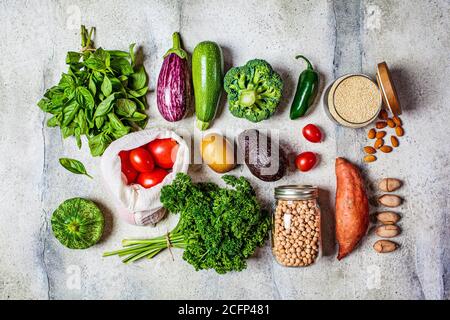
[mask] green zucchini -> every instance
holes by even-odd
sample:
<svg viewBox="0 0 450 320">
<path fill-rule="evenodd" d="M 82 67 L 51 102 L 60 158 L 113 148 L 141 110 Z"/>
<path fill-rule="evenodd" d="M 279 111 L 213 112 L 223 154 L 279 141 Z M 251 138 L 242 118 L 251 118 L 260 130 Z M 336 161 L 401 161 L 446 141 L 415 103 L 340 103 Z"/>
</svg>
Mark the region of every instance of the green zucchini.
<svg viewBox="0 0 450 320">
<path fill-rule="evenodd" d="M 211 122 L 214 118 L 218 107 L 223 85 L 223 62 L 222 49 L 215 43 L 210 41 L 206 41 L 198 44 L 195 48 L 192 57 L 192 73 L 195 101 L 195 109 L 197 121 L 197 127 L 201 130 L 205 130 L 209 127 Z"/>
</svg>

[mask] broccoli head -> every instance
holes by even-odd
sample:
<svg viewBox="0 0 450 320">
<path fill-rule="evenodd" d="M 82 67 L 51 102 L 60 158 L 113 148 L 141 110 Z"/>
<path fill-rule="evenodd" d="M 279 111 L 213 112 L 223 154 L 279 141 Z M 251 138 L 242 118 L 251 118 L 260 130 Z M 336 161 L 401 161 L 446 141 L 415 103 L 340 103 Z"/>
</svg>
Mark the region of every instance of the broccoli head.
<svg viewBox="0 0 450 320">
<path fill-rule="evenodd" d="M 249 60 L 244 66 L 231 68 L 227 73 L 224 80 L 224 88 L 228 95 L 229 110 L 235 116 L 241 118 L 245 118 L 253 122 L 259 122 L 269 118 L 276 110 L 282 96 L 283 82 L 279 74 L 274 71 L 269 63 L 260 59 Z"/>
</svg>

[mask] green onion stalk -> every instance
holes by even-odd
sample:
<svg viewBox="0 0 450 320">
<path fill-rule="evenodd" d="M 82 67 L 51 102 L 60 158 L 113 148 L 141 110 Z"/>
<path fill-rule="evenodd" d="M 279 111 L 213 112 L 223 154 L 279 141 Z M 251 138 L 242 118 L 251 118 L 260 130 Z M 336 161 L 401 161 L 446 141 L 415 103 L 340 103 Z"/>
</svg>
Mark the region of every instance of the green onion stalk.
<svg viewBox="0 0 450 320">
<path fill-rule="evenodd" d="M 124 239 L 122 242 L 123 249 L 110 252 L 106 252 L 102 255 L 105 257 L 116 255 L 120 257 L 125 257 L 122 261 L 125 263 L 131 263 L 143 258 L 151 259 L 157 255 L 162 251 L 169 248 L 178 248 L 182 249 L 186 248 L 187 243 L 178 226 L 175 229 L 165 235 L 150 239 Z"/>
</svg>

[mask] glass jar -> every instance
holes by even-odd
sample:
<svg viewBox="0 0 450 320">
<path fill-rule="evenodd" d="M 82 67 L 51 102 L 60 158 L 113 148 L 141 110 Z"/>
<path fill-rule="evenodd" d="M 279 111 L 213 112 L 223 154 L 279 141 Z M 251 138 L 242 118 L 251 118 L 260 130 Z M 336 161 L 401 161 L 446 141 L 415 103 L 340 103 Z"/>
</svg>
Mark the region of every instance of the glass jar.
<svg viewBox="0 0 450 320">
<path fill-rule="evenodd" d="M 382 95 L 376 83 L 366 75 L 360 74 L 348 74 L 337 79 L 327 88 L 324 98 L 324 104 L 326 113 L 331 120 L 338 124 L 352 128 L 361 128 L 368 125 L 376 119 L 382 107 Z"/>
<path fill-rule="evenodd" d="M 276 204 L 275 211 L 272 217 L 272 252 L 277 262 L 284 266 L 291 267 L 303 267 L 311 265 L 317 261 L 321 254 L 321 240 L 320 233 L 321 213 L 318 201 L 318 188 L 314 186 L 304 185 L 289 185 L 275 188 L 275 194 Z"/>
</svg>

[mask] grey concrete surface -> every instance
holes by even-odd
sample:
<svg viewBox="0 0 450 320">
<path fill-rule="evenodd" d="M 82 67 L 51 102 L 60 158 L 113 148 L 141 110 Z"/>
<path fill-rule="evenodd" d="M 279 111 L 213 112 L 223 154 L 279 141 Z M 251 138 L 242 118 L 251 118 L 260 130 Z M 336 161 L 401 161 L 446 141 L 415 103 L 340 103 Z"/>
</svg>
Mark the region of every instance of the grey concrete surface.
<svg viewBox="0 0 450 320">
<path fill-rule="evenodd" d="M 219 0 L 167 1 L 20 1 L 0 0 L 0 239 L 0 299 L 247 299 L 446 299 L 450 297 L 449 147 L 448 138 L 450 89 L 450 2 L 446 0 L 426 1 L 298 1 L 223 1 Z M 252 177 L 242 165 L 232 173 L 247 176 L 256 187 L 262 202 L 268 206 L 273 202 L 273 187 L 280 184 L 299 183 L 316 184 L 322 188 L 321 203 L 324 213 L 325 256 L 313 266 L 305 269 L 289 269 L 279 266 L 272 257 L 269 244 L 257 251 L 244 272 L 218 275 L 211 271 L 196 272 L 181 259 L 181 252 L 174 250 L 174 262 L 168 251 L 151 260 L 124 266 L 117 257 L 101 258 L 102 252 L 119 247 L 122 238 L 153 236 L 170 228 L 163 223 L 157 229 L 129 226 L 115 216 L 114 202 L 101 179 L 98 158 L 92 158 L 85 146 L 80 152 L 72 139 L 62 140 L 59 130 L 47 128 L 44 124 L 48 118 L 36 105 L 46 89 L 55 84 L 65 69 L 65 52 L 79 48 L 79 23 L 97 27 L 96 44 L 105 48 L 126 49 L 132 41 L 142 47 L 145 65 L 150 75 L 150 88 L 154 91 L 162 55 L 171 46 L 171 32 L 180 31 L 189 52 L 202 40 L 214 40 L 224 48 L 226 66 L 239 65 L 254 57 L 266 59 L 282 74 L 287 86 L 279 112 L 269 120 L 255 125 L 235 118 L 224 108 L 212 128 L 234 133 L 249 127 L 277 129 L 291 152 L 310 150 L 321 154 L 320 166 L 305 175 L 291 170 L 284 179 L 276 183 L 264 184 Z M 370 165 L 361 164 L 366 129 L 355 130 L 338 127 L 325 116 L 322 99 L 307 118 L 293 122 L 287 119 L 298 75 L 304 66 L 293 58 L 298 52 L 308 56 L 321 72 L 322 88 L 340 75 L 351 72 L 362 72 L 374 77 L 377 63 L 384 60 L 390 64 L 403 106 L 406 135 L 398 151 Z M 371 233 L 352 255 L 338 263 L 332 243 L 334 191 L 335 187 L 334 160 L 336 156 L 345 156 L 362 167 L 372 195 L 377 194 L 373 186 L 378 179 L 389 176 L 403 179 L 406 185 L 398 192 L 407 200 L 401 208 L 403 233 L 398 239 L 402 246 L 396 253 L 378 256 L 371 248 L 377 237 Z M 52 235 L 49 222 L 52 212 L 62 200 L 76 196 L 88 197 L 101 205 L 107 218 L 107 230 L 102 242 L 86 251 L 73 251 L 63 248 Z M 81 159 L 95 177 L 94 181 L 67 173 L 57 163 L 61 155 Z M 327 139 L 319 145 L 308 144 L 301 136 L 301 128 L 307 123 L 317 123 L 324 131 Z M 165 123 L 157 111 L 155 95 L 150 93 L 149 126 L 175 126 Z M 219 181 L 220 177 L 204 167 L 194 166 L 190 172 L 195 179 Z M 194 133 L 192 116 L 179 123 L 177 129 Z"/>
</svg>

